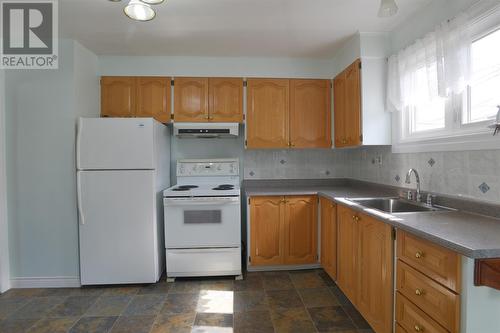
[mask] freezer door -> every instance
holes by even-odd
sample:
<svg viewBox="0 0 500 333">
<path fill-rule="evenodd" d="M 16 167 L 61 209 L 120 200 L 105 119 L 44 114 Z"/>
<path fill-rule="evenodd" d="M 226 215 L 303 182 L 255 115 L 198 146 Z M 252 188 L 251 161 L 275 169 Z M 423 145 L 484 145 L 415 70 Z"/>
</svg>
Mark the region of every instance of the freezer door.
<svg viewBox="0 0 500 333">
<path fill-rule="evenodd" d="M 147 118 L 80 118 L 78 122 L 76 151 L 77 155 L 77 169 L 82 170 L 99 170 L 106 169 L 110 170 L 133 169 L 151 169 L 155 168 L 153 119 Z"/>
<path fill-rule="evenodd" d="M 80 223 L 79 228 L 81 281 L 82 285 L 136 283 L 155 283 L 159 277 L 158 257 L 157 220 L 155 210 L 154 171 L 82 171 L 78 172 L 79 202 Z"/>
</svg>

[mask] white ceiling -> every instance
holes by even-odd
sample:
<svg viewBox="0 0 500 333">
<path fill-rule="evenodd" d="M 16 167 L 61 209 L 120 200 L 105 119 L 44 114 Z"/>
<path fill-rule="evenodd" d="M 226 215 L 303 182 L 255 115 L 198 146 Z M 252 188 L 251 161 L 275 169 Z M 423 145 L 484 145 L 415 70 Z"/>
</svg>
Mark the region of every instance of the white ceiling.
<svg viewBox="0 0 500 333">
<path fill-rule="evenodd" d="M 357 31 L 370 32 L 383 32 L 390 31 L 416 10 L 433 0 L 396 0 L 400 9 L 396 17 L 382 18 L 376 17 L 380 0 L 167 0 L 164 4 L 156 6 L 158 16 L 151 22 L 135 22 L 126 17 L 122 10 L 128 0 L 123 0 L 117 3 L 106 0 L 61 0 L 60 5 L 60 31 L 62 36 L 75 38 L 87 47 L 100 55 L 155 55 L 279 57 L 330 58 L 342 42 Z"/>
</svg>

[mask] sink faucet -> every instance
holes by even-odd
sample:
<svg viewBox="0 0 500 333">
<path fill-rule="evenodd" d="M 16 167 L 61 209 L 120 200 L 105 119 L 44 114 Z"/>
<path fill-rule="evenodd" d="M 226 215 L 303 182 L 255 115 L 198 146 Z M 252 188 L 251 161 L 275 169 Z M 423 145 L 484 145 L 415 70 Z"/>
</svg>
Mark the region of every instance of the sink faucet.
<svg viewBox="0 0 500 333">
<path fill-rule="evenodd" d="M 406 180 L 405 182 L 406 184 L 410 184 L 411 182 L 411 174 L 414 173 L 415 175 L 417 188 L 416 189 L 416 200 L 417 202 L 421 202 L 420 183 L 420 178 L 418 173 L 416 169 L 411 168 L 408 172 L 406 176 Z"/>
</svg>

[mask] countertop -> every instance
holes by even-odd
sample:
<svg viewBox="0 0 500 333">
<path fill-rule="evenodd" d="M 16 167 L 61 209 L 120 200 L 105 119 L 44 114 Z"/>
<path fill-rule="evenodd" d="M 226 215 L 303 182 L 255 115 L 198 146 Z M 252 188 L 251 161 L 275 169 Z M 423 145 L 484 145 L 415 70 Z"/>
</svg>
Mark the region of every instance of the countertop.
<svg viewBox="0 0 500 333">
<path fill-rule="evenodd" d="M 255 183 L 249 182 L 244 185 L 244 190 L 247 197 L 267 195 L 320 195 L 341 204 L 346 205 L 355 210 L 374 217 L 397 228 L 411 233 L 457 252 L 465 256 L 475 259 L 500 258 L 500 219 L 462 211 L 447 211 L 404 213 L 391 214 L 361 206 L 348 200 L 355 198 L 382 197 L 393 197 L 398 195 L 396 189 L 385 187 L 352 185 L 343 181 L 335 182 L 303 181 L 281 182 L 271 181 L 267 183 L 263 181 L 256 181 Z"/>
</svg>

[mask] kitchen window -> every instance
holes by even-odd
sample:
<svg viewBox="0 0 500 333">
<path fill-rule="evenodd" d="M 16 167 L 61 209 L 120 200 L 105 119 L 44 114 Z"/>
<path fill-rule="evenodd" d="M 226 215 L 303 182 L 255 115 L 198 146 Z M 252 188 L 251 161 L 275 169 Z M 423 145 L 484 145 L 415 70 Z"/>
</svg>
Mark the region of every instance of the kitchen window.
<svg viewBox="0 0 500 333">
<path fill-rule="evenodd" d="M 469 45 L 470 63 L 467 84 L 459 94 L 446 90 L 446 95 L 439 90 L 444 88 L 438 82 L 440 68 L 436 59 L 440 59 L 438 51 L 434 47 L 434 39 L 430 42 L 423 39 L 399 54 L 397 75 L 400 75 L 401 89 L 396 95 L 404 102 L 394 107 L 399 111 L 393 113 L 393 152 L 407 152 L 474 149 L 499 149 L 500 139 L 492 136 L 493 132 L 489 127 L 495 119 L 500 103 L 500 40 L 500 11 L 496 11 L 494 16 L 490 12 L 487 18 L 477 19 L 470 24 L 469 32 L 471 37 Z M 389 80 L 388 93 L 388 102 L 391 89 Z M 389 76 L 394 75 L 394 71 L 389 70 Z M 434 34 L 429 36 L 425 38 L 435 38 Z M 403 53 L 408 50 L 414 53 Z M 422 53 L 419 57 L 418 52 Z"/>
<path fill-rule="evenodd" d="M 471 82 L 467 89 L 462 110 L 462 125 L 475 124 L 495 119 L 497 110 L 496 106 L 500 105 L 500 29 L 498 29 L 478 39 L 472 43 L 471 52 Z"/>
</svg>

